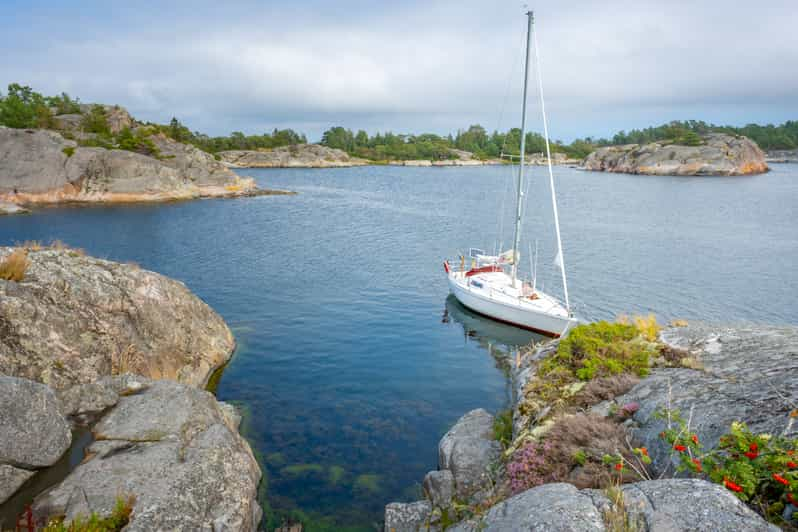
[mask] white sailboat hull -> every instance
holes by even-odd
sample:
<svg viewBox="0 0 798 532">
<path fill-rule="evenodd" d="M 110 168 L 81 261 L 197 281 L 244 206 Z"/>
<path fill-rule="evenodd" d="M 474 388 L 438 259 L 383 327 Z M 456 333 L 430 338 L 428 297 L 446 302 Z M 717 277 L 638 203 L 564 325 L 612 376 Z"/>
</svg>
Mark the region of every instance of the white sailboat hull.
<svg viewBox="0 0 798 532">
<path fill-rule="evenodd" d="M 473 311 L 492 319 L 552 337 L 559 337 L 566 334 L 578 321 L 571 316 L 552 298 L 539 292 L 540 299 L 530 300 L 505 293 L 501 288 L 501 283 L 490 283 L 491 277 L 506 275 L 502 273 L 468 278 L 461 272 L 449 272 L 448 279 L 450 290 L 460 303 Z M 472 279 L 478 282 L 472 285 Z M 505 281 L 500 277 L 497 281 Z"/>
</svg>

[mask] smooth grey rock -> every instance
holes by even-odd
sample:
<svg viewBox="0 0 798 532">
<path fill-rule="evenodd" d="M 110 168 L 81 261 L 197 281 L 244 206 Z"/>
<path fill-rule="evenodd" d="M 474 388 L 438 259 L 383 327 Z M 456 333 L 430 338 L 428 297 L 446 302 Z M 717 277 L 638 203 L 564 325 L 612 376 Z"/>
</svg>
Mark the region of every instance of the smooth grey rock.
<svg viewBox="0 0 798 532">
<path fill-rule="evenodd" d="M 754 142 L 743 136 L 714 133 L 704 136 L 705 144 L 698 146 L 687 146 L 655 142 L 643 145 L 634 144 L 628 145 L 602 147 L 591 153 L 583 162 L 583 167 L 588 170 L 653 175 L 741 175 L 761 173 L 768 171 L 764 154 Z"/>
<path fill-rule="evenodd" d="M 454 493 L 454 478 L 452 474 L 449 470 L 429 471 L 423 481 L 423 488 L 426 495 L 434 507 L 444 508 L 448 508 L 451 504 Z"/>
<path fill-rule="evenodd" d="M 261 473 L 248 444 L 236 431 L 231 430 L 225 413 L 210 393 L 171 381 L 155 381 L 130 395 L 122 395 L 95 426 L 96 441 L 87 449 L 87 458 L 60 483 L 36 498 L 33 507 L 38 520 L 61 513 L 70 519 L 81 513 L 94 512 L 106 514 L 112 510 L 118 496 L 135 496 L 132 519 L 125 531 L 174 530 L 256 530 L 261 513 L 256 498 Z"/>
<path fill-rule="evenodd" d="M 269 150 L 234 150 L 222 151 L 218 154 L 225 163 L 234 167 L 254 168 L 283 167 L 312 167 L 316 168 L 362 166 L 369 161 L 349 156 L 345 151 L 316 144 L 299 144 L 280 147 Z"/>
<path fill-rule="evenodd" d="M 451 471 L 455 481 L 455 493 L 458 497 L 467 498 L 484 488 L 490 483 L 489 470 L 490 466 L 498 461 L 501 453 L 501 445 L 493 439 L 493 416 L 483 409 L 476 409 L 464 415 L 443 437 L 439 443 L 439 466 L 441 470 L 447 469 Z"/>
<path fill-rule="evenodd" d="M 653 416 L 658 410 L 667 408 L 670 393 L 671 408 L 679 410 L 686 420 L 692 414 L 691 427 L 706 448 L 714 448 L 735 420 L 745 422 L 752 431 L 798 437 L 798 425 L 789 415 L 798 401 L 798 327 L 772 327 L 758 326 L 722 327 L 691 323 L 688 327 L 671 328 L 663 332 L 662 339 L 675 347 L 685 349 L 703 365 L 703 370 L 680 368 L 658 369 L 616 401 L 620 404 L 636 401 L 641 406 L 634 416 L 633 434 L 640 444 L 648 448 L 656 469 L 662 471 L 669 467 L 669 459 L 674 459 L 670 448 L 658 437 L 666 422 Z"/>
<path fill-rule="evenodd" d="M 391 503 L 385 506 L 385 532 L 416 532 L 429 530 L 430 526 L 429 520 L 432 508 L 428 501 L 418 501 L 411 503 Z"/>
<path fill-rule="evenodd" d="M 47 386 L 25 379 L 0 375 L 0 464 L 6 464 L 25 469 L 33 469 L 49 466 L 56 462 L 69 447 L 71 442 L 71 427 L 59 410 L 58 402 L 52 390 Z"/>
<path fill-rule="evenodd" d="M 574 532 L 604 531 L 605 527 L 602 515 L 594 505 L 590 495 L 581 492 L 571 484 L 555 483 L 537 487 L 518 494 L 492 507 L 481 520 L 459 524 L 446 530 L 461 532 L 476 530 L 503 532 L 507 531 Z"/>
<path fill-rule="evenodd" d="M 35 472 L 29 470 L 17 468 L 6 464 L 0 464 L 0 505 L 10 498 Z"/>
<path fill-rule="evenodd" d="M 131 264 L 122 264 L 81 255 L 73 250 L 44 249 L 28 253 L 29 266 L 21 283 L 0 280 L 0 372 L 46 383 L 60 389 L 76 384 L 93 382 L 104 376 L 132 372 L 156 379 L 167 378 L 202 387 L 213 371 L 230 359 L 234 346 L 233 335 L 220 316 L 179 282 Z M 0 260 L 14 249 L 0 247 Z M 100 404 L 110 399 L 97 399 Z"/>
<path fill-rule="evenodd" d="M 624 504 L 631 521 L 644 522 L 648 530 L 660 532 L 689 530 L 699 532 L 712 532 L 720 530 L 743 530 L 747 531 L 776 532 L 779 528 L 767 522 L 726 489 L 716 484 L 697 479 L 663 479 L 636 483 L 623 486 Z"/>
</svg>

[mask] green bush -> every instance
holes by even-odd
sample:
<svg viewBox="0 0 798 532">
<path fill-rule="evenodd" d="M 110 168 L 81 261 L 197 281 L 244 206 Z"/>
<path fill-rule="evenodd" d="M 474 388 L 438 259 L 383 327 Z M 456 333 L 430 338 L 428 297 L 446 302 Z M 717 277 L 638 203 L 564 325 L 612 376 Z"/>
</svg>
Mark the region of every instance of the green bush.
<svg viewBox="0 0 798 532">
<path fill-rule="evenodd" d="M 69 158 L 73 155 L 75 151 L 75 147 L 69 146 L 62 148 L 62 152 Z"/>
<path fill-rule="evenodd" d="M 120 531 L 129 523 L 135 500 L 134 496 L 126 499 L 121 497 L 117 499 L 114 509 L 109 517 L 100 517 L 96 513 L 92 513 L 87 519 L 79 515 L 68 524 L 65 524 L 62 518 L 52 519 L 40 532 L 116 532 Z"/>
<path fill-rule="evenodd" d="M 133 133 L 129 128 L 125 128 L 117 135 L 116 139 L 117 148 L 150 156 L 158 157 L 160 152 L 151 139 L 139 132 Z"/>
<path fill-rule="evenodd" d="M 513 414 L 512 409 L 506 409 L 497 413 L 494 419 L 493 429 L 494 437 L 505 449 L 509 446 L 512 441 L 513 421 Z"/>
<path fill-rule="evenodd" d="M 102 136 L 110 136 L 110 130 L 107 119 L 107 114 L 104 107 L 100 105 L 94 105 L 87 114 L 84 115 L 82 121 L 82 127 L 85 132 L 92 133 Z"/>
<path fill-rule="evenodd" d="M 556 353 L 548 358 L 542 363 L 540 373 L 544 375 L 564 370 L 574 375 L 580 380 L 590 380 L 596 377 L 614 375 L 628 372 L 643 376 L 648 374 L 650 357 L 656 354 L 656 347 L 641 337 L 640 330 L 632 324 L 600 322 L 577 326 L 560 343 Z"/>
</svg>

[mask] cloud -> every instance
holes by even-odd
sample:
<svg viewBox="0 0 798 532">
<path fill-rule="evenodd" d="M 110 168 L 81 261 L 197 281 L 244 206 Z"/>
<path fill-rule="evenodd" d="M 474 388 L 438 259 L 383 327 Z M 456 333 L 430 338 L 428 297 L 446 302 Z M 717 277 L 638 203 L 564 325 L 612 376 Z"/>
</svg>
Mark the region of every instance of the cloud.
<svg viewBox="0 0 798 532">
<path fill-rule="evenodd" d="M 342 124 L 352 128 L 450 131 L 480 120 L 487 128 L 516 126 L 520 95 L 520 66 L 525 24 L 518 2 L 469 2 L 369 3 L 365 2 L 307 3 L 280 2 L 227 4 L 175 3 L 110 12 L 88 8 L 81 13 L 62 12 L 56 25 L 29 4 L 11 6 L 17 26 L 36 28 L 22 40 L 20 30 L 0 21 L 0 43 L 7 52 L 0 60 L 0 82 L 21 81 L 49 94 L 65 90 L 86 100 L 121 103 L 141 118 L 163 122 L 175 115 L 195 129 L 221 135 L 234 129 L 252 132 L 290 126 L 316 137 L 329 125 Z M 550 0 L 536 6 L 544 81 L 554 135 L 565 138 L 583 134 L 608 134 L 615 129 L 652 124 L 674 118 L 700 118 L 720 122 L 787 120 L 798 114 L 794 95 L 798 93 L 798 37 L 793 0 L 773 1 L 749 10 L 736 10 L 721 1 L 687 2 L 569 2 L 565 6 Z"/>
</svg>

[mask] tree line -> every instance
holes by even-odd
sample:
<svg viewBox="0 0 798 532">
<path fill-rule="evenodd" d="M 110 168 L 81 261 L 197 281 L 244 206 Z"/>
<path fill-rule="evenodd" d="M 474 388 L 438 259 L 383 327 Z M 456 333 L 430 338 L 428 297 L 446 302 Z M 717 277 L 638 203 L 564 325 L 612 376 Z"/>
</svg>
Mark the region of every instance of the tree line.
<svg viewBox="0 0 798 532">
<path fill-rule="evenodd" d="M 307 142 L 306 136 L 291 129 L 278 129 L 258 135 L 249 135 L 236 131 L 227 136 L 211 136 L 191 130 L 174 117 L 169 124 L 146 123 L 141 131 L 125 132 L 122 139 L 110 138 L 104 123 L 102 106 L 92 106 L 88 109 L 65 93 L 55 96 L 44 96 L 27 86 L 11 83 L 5 95 L 0 91 L 0 125 L 16 128 L 56 128 L 56 115 L 83 113 L 83 132 L 93 135 L 92 139 L 82 139 L 81 142 L 108 147 L 136 147 L 134 151 L 149 152 L 152 148 L 145 138 L 151 133 L 161 133 L 177 141 L 191 144 L 204 151 L 214 154 L 221 151 L 268 149 Z M 321 145 L 343 150 L 352 155 L 372 160 L 451 159 L 458 157 L 452 150 L 465 150 L 482 159 L 496 158 L 503 154 L 518 155 L 520 150 L 520 128 L 513 128 L 505 132 L 494 131 L 490 133 L 481 125 L 474 125 L 445 136 L 432 133 L 414 134 L 400 134 L 389 132 L 370 134 L 363 130 L 354 131 L 340 126 L 332 127 L 323 133 Z M 572 158 L 584 158 L 597 147 L 658 141 L 689 145 L 701 145 L 705 134 L 716 132 L 748 136 L 764 150 L 798 149 L 798 121 L 787 121 L 780 125 L 764 125 L 750 124 L 741 127 L 717 125 L 697 120 L 671 121 L 659 126 L 618 132 L 610 138 L 581 137 L 568 144 L 557 140 L 551 142 L 552 153 L 563 153 Z M 536 132 L 527 132 L 526 137 L 526 154 L 545 153 L 544 137 Z"/>
</svg>

